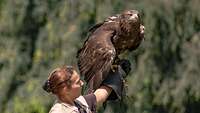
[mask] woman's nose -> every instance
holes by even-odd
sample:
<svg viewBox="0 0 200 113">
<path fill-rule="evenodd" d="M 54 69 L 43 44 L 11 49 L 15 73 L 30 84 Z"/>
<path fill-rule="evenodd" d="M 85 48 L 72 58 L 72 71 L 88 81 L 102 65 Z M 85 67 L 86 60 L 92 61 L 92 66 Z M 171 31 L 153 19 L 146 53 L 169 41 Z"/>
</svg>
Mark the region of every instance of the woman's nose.
<svg viewBox="0 0 200 113">
<path fill-rule="evenodd" d="M 84 83 L 81 79 L 81 86 L 85 85 L 84 84 Z"/>
</svg>

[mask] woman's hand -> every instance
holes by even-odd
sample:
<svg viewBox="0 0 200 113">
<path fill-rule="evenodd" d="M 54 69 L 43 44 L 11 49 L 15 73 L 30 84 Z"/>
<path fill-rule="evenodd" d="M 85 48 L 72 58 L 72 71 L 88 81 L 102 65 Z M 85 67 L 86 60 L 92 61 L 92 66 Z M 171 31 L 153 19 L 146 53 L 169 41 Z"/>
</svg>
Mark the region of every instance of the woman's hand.
<svg viewBox="0 0 200 113">
<path fill-rule="evenodd" d="M 107 86 L 104 85 L 102 86 L 95 91 L 94 93 L 96 97 L 97 105 L 98 106 L 103 104 L 103 101 L 104 103 L 112 91 L 112 88 L 111 88 Z"/>
</svg>

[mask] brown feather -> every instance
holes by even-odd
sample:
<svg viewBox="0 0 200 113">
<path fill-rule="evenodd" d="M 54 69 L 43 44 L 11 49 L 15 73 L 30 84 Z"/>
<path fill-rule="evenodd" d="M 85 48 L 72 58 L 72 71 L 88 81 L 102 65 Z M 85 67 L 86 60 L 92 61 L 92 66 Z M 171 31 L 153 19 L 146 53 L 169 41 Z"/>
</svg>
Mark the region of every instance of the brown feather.
<svg viewBox="0 0 200 113">
<path fill-rule="evenodd" d="M 89 89 L 90 90 L 94 90 L 98 88 L 103 80 L 107 77 L 109 71 L 110 71 L 111 67 L 115 60 L 115 58 L 118 58 L 118 55 L 126 50 L 136 49 L 140 44 L 142 39 L 144 38 L 142 34 L 141 36 L 141 31 L 140 27 L 142 26 L 140 20 L 139 14 L 137 11 L 133 10 L 129 10 L 117 15 L 109 17 L 102 23 L 97 24 L 90 29 L 90 34 L 85 42 L 83 46 L 78 52 L 78 64 L 81 76 L 84 76 L 85 81 L 88 83 Z"/>
<path fill-rule="evenodd" d="M 79 59 L 78 60 L 79 69 L 82 76 L 84 76 L 84 78 L 87 83 L 89 82 L 89 86 L 92 86 L 89 81 L 90 81 L 96 78 L 100 79 L 101 80 L 96 80 L 95 84 L 93 84 L 93 88 L 95 89 L 99 87 L 96 86 L 99 86 L 103 79 L 104 78 L 103 75 L 99 75 L 98 73 L 108 73 L 112 64 L 114 60 L 115 54 L 115 49 L 111 41 L 111 36 L 112 38 L 115 34 L 115 28 L 114 24 L 113 27 L 109 26 L 109 28 L 107 24 L 103 24 L 102 27 L 96 30 L 87 41 L 87 45 L 86 42 L 83 47 L 79 53 L 78 56 Z M 100 82 L 97 82 L 98 81 Z"/>
</svg>

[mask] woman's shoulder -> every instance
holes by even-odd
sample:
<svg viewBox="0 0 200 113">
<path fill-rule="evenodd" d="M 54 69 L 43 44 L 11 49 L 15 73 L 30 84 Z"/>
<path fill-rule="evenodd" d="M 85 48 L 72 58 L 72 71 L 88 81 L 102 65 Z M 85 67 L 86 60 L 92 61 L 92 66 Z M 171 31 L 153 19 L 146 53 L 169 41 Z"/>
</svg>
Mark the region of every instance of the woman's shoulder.
<svg viewBox="0 0 200 113">
<path fill-rule="evenodd" d="M 81 104 L 85 105 L 87 108 L 88 106 L 86 99 L 82 96 L 79 96 L 78 99 L 77 97 L 75 101 L 77 101 L 81 102 Z"/>
<path fill-rule="evenodd" d="M 78 101 L 77 100 L 83 105 L 85 106 L 82 106 L 86 109 L 90 109 L 93 113 L 93 110 L 95 113 L 96 109 L 96 97 L 93 93 L 91 94 L 80 96 L 74 101 Z"/>
<path fill-rule="evenodd" d="M 67 104 L 60 102 L 56 102 L 52 107 L 49 112 L 50 113 L 77 113 L 78 109 L 74 106 L 71 106 Z"/>
</svg>

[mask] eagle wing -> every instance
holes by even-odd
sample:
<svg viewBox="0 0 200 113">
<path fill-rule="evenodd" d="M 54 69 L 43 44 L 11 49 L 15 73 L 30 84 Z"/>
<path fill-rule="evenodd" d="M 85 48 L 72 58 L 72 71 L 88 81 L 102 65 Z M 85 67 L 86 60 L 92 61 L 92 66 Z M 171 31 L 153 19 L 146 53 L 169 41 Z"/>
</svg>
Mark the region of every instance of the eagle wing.
<svg viewBox="0 0 200 113">
<path fill-rule="evenodd" d="M 99 29 L 90 35 L 90 36 L 86 41 L 83 46 L 84 47 L 80 49 L 78 53 L 78 65 L 80 72 L 81 76 L 84 76 L 85 81 L 88 83 L 89 89 L 90 90 L 94 90 L 98 88 L 103 80 L 105 79 L 107 75 L 110 70 L 112 64 L 116 55 L 115 49 L 111 41 L 111 38 L 115 35 L 115 31 L 107 31 L 100 29 Z"/>
<path fill-rule="evenodd" d="M 107 18 L 102 22 L 96 24 L 90 28 L 89 29 L 89 36 L 92 34 L 99 28 L 103 25 L 104 25 L 104 23 L 118 22 L 120 18 L 119 19 L 120 15 L 118 14 L 114 16 L 111 16 Z M 86 39 L 86 41 L 87 41 L 87 40 Z"/>
</svg>

